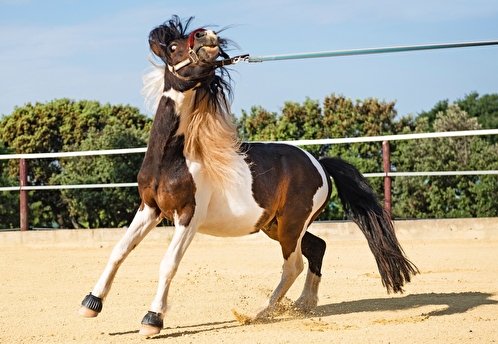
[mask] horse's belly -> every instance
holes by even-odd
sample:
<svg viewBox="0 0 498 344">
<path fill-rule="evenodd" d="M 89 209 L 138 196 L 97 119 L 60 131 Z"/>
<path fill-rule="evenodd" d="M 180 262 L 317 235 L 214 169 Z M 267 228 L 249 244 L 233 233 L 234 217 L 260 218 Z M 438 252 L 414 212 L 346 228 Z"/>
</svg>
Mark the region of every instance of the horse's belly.
<svg viewBox="0 0 498 344">
<path fill-rule="evenodd" d="M 249 186 L 232 193 L 234 196 L 223 194 L 217 194 L 212 197 L 207 211 L 206 218 L 198 229 L 198 232 L 211 235 L 227 237 L 242 236 L 257 232 L 260 228 L 255 228 L 256 224 L 264 213 L 264 209 L 260 207 L 252 197 L 252 191 Z"/>
<path fill-rule="evenodd" d="M 221 218 L 215 221 L 207 221 L 201 225 L 198 229 L 199 233 L 222 237 L 234 237 L 243 236 L 247 235 L 252 234 L 258 231 L 254 226 L 255 222 L 251 217 L 235 217 L 231 218 Z"/>
</svg>

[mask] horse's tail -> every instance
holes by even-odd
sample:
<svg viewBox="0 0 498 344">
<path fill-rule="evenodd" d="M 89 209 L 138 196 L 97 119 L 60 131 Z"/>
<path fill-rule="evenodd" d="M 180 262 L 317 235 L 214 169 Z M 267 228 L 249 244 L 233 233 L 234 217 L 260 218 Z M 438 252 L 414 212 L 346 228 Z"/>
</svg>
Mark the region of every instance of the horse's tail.
<svg viewBox="0 0 498 344">
<path fill-rule="evenodd" d="M 388 292 L 403 292 L 402 288 L 405 282 L 410 282 L 411 276 L 419 273 L 417 267 L 407 259 L 396 237 L 393 224 L 388 213 L 382 207 L 378 198 L 369 184 L 359 171 L 352 165 L 338 158 L 324 158 L 319 161 L 334 180 L 340 199 L 347 214 L 359 227 L 363 233 L 374 256 L 384 285 Z"/>
</svg>

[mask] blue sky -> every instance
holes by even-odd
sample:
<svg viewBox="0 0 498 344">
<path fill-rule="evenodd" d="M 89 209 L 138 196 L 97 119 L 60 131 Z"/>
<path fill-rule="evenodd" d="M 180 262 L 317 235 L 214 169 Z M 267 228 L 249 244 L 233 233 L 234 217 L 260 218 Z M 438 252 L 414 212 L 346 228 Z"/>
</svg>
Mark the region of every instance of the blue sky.
<svg viewBox="0 0 498 344">
<path fill-rule="evenodd" d="M 328 0 L 174 1 L 32 0 L 0 0 L 0 115 L 10 115 L 16 106 L 62 98 L 98 100 L 102 103 L 129 104 L 140 108 L 144 114 L 150 114 L 145 108 L 141 94 L 143 72 L 149 66 L 147 37 L 150 30 L 176 14 L 183 18 L 195 15 L 193 28 L 216 25 L 213 29 L 234 25 L 222 34 L 238 43 L 242 50 L 232 50 L 231 54 L 269 55 L 316 51 L 482 40 L 498 40 L 498 0 L 383 0 L 371 1 L 349 0 Z M 249 111 L 252 105 L 260 105 L 270 111 L 279 111 L 286 101 L 302 102 L 308 97 L 322 101 L 325 96 L 335 93 L 354 99 L 374 98 L 395 102 L 399 115 L 416 114 L 429 109 L 440 100 L 448 99 L 453 101 L 473 91 L 483 94 L 498 93 L 498 46 L 363 56 L 240 64 L 232 68 L 235 88 L 232 110 L 238 117 L 242 109 Z"/>
</svg>

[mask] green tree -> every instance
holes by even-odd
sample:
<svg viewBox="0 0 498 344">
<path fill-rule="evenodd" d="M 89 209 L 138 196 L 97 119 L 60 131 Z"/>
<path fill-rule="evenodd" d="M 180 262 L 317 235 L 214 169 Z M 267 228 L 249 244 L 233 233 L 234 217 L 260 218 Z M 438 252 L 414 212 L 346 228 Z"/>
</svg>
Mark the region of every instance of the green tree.
<svg viewBox="0 0 498 344">
<path fill-rule="evenodd" d="M 6 229 L 17 228 L 20 226 L 19 203 L 19 191 L 4 191 L 0 193 L 0 229 Z M 0 160 L 0 187 L 6 187 L 19 185 L 19 180 L 9 175 L 8 170 L 8 164 L 7 160 Z M 10 152 L 4 147 L 3 143 L 0 142 L 0 155 L 9 154 Z"/>
<path fill-rule="evenodd" d="M 241 118 L 237 121 L 240 138 L 245 141 L 279 141 L 326 138 L 322 120 L 323 118 L 318 101 L 307 98 L 303 104 L 295 102 L 285 102 L 284 106 L 280 115 L 276 113 L 271 113 L 259 106 L 252 107 L 249 114 L 243 110 Z M 323 156 L 327 149 L 327 146 L 311 145 L 310 146 L 302 147 L 317 157 Z"/>
<path fill-rule="evenodd" d="M 486 194 L 491 196 L 496 195 L 497 181 L 495 176 L 469 176 L 460 175 L 456 176 L 397 177 L 395 177 L 393 199 L 394 206 L 393 213 L 397 216 L 419 218 L 443 218 L 485 216 L 495 216 L 497 203 L 484 194 L 486 189 Z M 400 147 L 394 160 L 398 171 L 457 171 L 487 169 L 497 168 L 496 155 L 496 146 L 477 136 L 475 137 L 464 137 L 411 140 L 406 144 Z M 439 112 L 436 116 L 433 125 L 434 130 L 438 132 L 462 130 L 474 130 L 482 128 L 475 118 L 471 118 L 455 104 L 449 104 L 447 112 Z M 423 116 L 417 120 L 416 132 L 425 132 L 430 131 L 429 117 Z M 481 208 L 484 199 L 487 203 L 486 209 Z"/>
<path fill-rule="evenodd" d="M 318 100 L 312 100 L 307 97 L 302 105 L 296 102 L 285 102 L 282 112 L 278 119 L 276 140 L 307 140 L 329 138 L 324 127 L 322 111 L 319 104 Z M 323 157 L 329 147 L 328 145 L 307 145 L 301 147 L 317 158 Z"/>
<path fill-rule="evenodd" d="M 469 117 L 473 118 L 477 118 L 479 124 L 481 125 L 482 129 L 498 129 L 498 94 L 487 94 L 480 96 L 477 92 L 473 92 L 465 96 L 465 98 L 457 101 L 457 105 L 464 111 L 468 113 Z M 491 135 L 485 138 L 492 143 L 498 143 L 498 135 Z"/>
<path fill-rule="evenodd" d="M 481 125 L 482 129 L 498 129 L 498 94 L 485 94 L 481 96 L 475 91 L 467 95 L 462 99 L 456 99 L 455 104 L 459 106 L 459 108 L 467 113 L 470 118 L 477 118 L 479 124 Z M 449 100 L 442 100 L 435 105 L 431 110 L 421 112 L 419 117 L 427 117 L 430 128 L 433 129 L 433 125 L 437 114 L 440 112 L 446 112 L 449 107 Z M 485 139 L 492 143 L 498 143 L 498 135 L 491 135 L 485 138 Z"/>
<path fill-rule="evenodd" d="M 61 191 L 62 200 L 67 204 L 70 217 L 74 227 L 94 228 L 111 227 L 120 227 L 129 225 L 139 206 L 140 200 L 136 187 L 127 187 L 123 188 L 69 189 Z M 93 184 L 128 183 L 135 180 L 145 154 L 121 154 L 119 155 L 85 156 L 65 159 L 61 161 L 62 169 L 61 173 L 53 176 L 52 181 L 56 184 Z M 100 132 L 93 128 L 81 143 L 74 146 L 74 150 L 78 151 L 133 148 L 146 146 L 148 133 L 133 127 L 127 127 L 121 124 L 106 125 Z"/>
<path fill-rule="evenodd" d="M 85 100 L 76 102 L 68 99 L 59 99 L 44 104 L 38 103 L 33 105 L 29 103 L 22 107 L 17 107 L 11 115 L 3 117 L 0 123 L 0 139 L 8 149 L 15 153 L 37 153 L 70 151 L 87 137 L 88 133 L 93 131 L 100 132 L 108 125 L 123 124 L 126 128 L 133 127 L 140 130 L 149 130 L 151 120 L 140 114 L 137 108 L 119 105 L 115 106 L 108 104 L 102 105 L 98 102 Z M 62 201 L 61 192 L 56 190 L 30 192 L 30 224 L 39 227 L 50 227 L 57 226 L 70 229 L 73 225 L 66 203 Z M 50 185 L 52 177 L 60 173 L 63 166 L 58 159 L 29 159 L 29 185 Z M 12 160 L 9 171 L 11 176 L 17 176 L 19 172 L 19 165 Z"/>
<path fill-rule="evenodd" d="M 341 95 L 337 96 L 333 94 L 325 98 L 323 107 L 324 115 L 324 125 L 327 129 L 329 137 L 340 138 L 355 138 L 357 137 L 391 135 L 396 133 L 399 129 L 395 120 L 397 113 L 395 109 L 395 102 L 390 102 L 380 101 L 374 98 L 368 98 L 362 101 L 358 100 L 354 101 Z M 382 148 L 382 142 L 361 142 L 359 143 L 353 143 L 332 145 L 328 151 L 328 156 L 337 156 L 353 164 L 363 173 L 373 173 L 383 171 Z M 381 197 L 384 193 L 383 182 L 381 178 L 374 178 L 369 180 L 370 184 Z M 396 148 L 392 143 L 392 151 Z"/>
<path fill-rule="evenodd" d="M 242 110 L 242 115 L 237 122 L 237 125 L 240 138 L 245 141 L 275 141 L 277 136 L 277 114 L 268 112 L 260 106 L 255 106 L 251 108 L 249 115 L 246 111 Z"/>
</svg>

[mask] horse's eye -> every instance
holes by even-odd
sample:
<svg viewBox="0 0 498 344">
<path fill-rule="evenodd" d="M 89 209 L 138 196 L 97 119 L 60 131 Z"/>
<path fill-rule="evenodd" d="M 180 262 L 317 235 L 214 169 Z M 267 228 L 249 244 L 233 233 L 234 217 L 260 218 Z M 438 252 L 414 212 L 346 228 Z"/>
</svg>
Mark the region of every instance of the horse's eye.
<svg viewBox="0 0 498 344">
<path fill-rule="evenodd" d="M 177 47 L 177 45 L 173 43 L 174 44 L 169 45 L 168 49 L 169 49 L 170 52 L 172 52 L 176 51 Z"/>
</svg>

